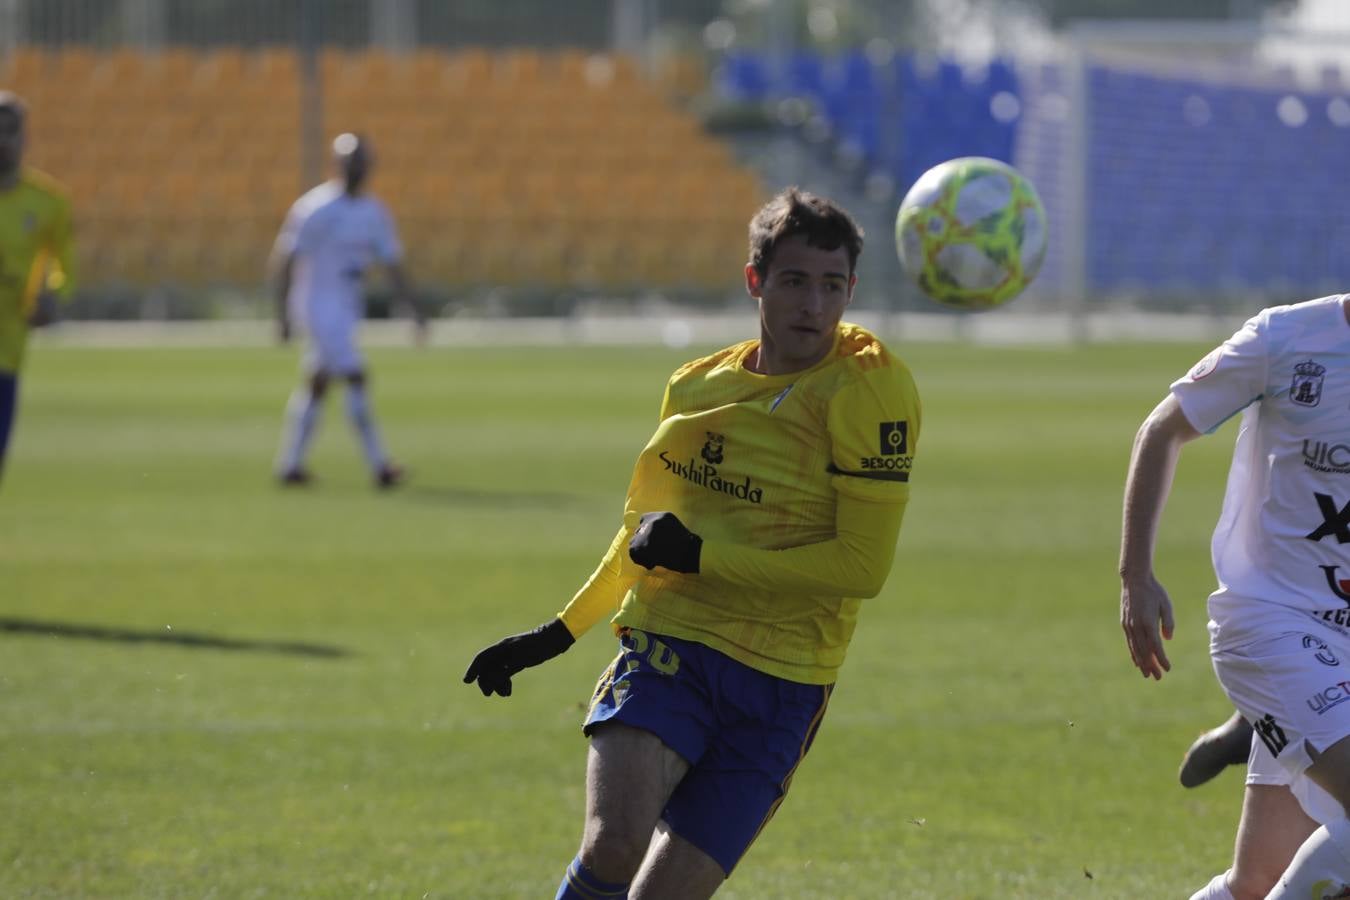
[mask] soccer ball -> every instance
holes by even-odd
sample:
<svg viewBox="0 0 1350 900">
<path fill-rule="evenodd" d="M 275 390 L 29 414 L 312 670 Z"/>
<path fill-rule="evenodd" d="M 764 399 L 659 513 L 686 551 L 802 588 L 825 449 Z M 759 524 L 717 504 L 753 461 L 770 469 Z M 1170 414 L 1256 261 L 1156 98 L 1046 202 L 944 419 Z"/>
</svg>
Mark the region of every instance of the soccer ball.
<svg viewBox="0 0 1350 900">
<path fill-rule="evenodd" d="M 896 218 L 896 244 L 905 272 L 929 298 L 946 305 L 968 311 L 1000 306 L 1020 293 L 1034 278 L 1044 258 L 1047 241 L 1045 210 L 1032 184 L 1012 167 L 1000 161 L 981 157 L 965 157 L 942 162 L 922 175 L 904 197 Z"/>
</svg>

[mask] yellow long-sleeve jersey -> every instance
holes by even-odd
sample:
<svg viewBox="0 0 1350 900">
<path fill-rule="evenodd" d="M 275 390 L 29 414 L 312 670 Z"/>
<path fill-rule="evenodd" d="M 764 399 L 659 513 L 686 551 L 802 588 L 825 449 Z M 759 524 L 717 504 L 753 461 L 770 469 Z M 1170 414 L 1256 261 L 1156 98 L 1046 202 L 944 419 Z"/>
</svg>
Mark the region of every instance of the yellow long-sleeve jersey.
<svg viewBox="0 0 1350 900">
<path fill-rule="evenodd" d="M 841 323 L 831 354 L 807 371 L 767 377 L 745 368 L 759 341 L 746 341 L 680 367 L 668 382 L 658 428 L 638 459 L 628 492 L 623 526 L 594 574 L 559 615 L 573 635 L 579 635 L 607 615 L 615 629 L 628 626 L 704 643 L 758 670 L 796 682 L 832 684 L 854 630 L 861 598 L 876 595 L 888 575 L 906 502 L 920 428 L 921 404 L 910 371 L 866 329 Z M 630 561 L 626 547 L 641 514 L 654 511 L 672 511 L 703 540 L 699 574 L 684 576 L 661 568 L 648 572 Z"/>
<path fill-rule="evenodd" d="M 16 185 L 0 192 L 0 372 L 16 373 L 21 365 L 28 335 L 28 318 L 39 293 L 48 290 L 63 294 L 69 291 L 73 276 L 71 210 L 66 191 L 55 180 L 33 169 L 22 169 Z"/>
</svg>

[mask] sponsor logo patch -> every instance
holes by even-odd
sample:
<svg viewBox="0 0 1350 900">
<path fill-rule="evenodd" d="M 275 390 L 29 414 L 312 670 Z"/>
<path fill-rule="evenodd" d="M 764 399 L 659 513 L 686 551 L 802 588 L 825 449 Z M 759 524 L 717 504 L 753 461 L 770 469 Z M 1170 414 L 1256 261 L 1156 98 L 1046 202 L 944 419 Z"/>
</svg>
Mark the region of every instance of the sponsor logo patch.
<svg viewBox="0 0 1350 900">
<path fill-rule="evenodd" d="M 1216 348 L 1199 361 L 1189 372 L 1189 376 L 1192 380 L 1199 381 L 1215 371 L 1222 356 L 1222 348 Z"/>
<path fill-rule="evenodd" d="M 1314 497 L 1323 518 L 1322 523 L 1304 537 L 1317 543 L 1329 536 L 1334 536 L 1339 544 L 1350 543 L 1350 501 L 1341 508 L 1331 495 L 1314 492 Z"/>
<path fill-rule="evenodd" d="M 907 444 L 907 438 L 908 424 L 906 419 L 892 422 L 881 422 L 879 426 L 880 456 L 901 455 L 906 455 L 908 451 Z"/>
<path fill-rule="evenodd" d="M 1324 572 L 1328 587 L 1336 597 L 1350 605 L 1350 580 L 1342 580 L 1337 577 L 1338 565 L 1322 565 L 1318 567 Z"/>
<path fill-rule="evenodd" d="M 762 504 L 762 488 L 755 486 L 748 475 L 739 480 L 721 477 L 717 465 L 709 462 L 700 463 L 692 457 L 686 461 L 675 460 L 664 449 L 658 454 L 666 471 L 676 476 L 708 490 L 720 493 L 755 504 Z M 720 442 L 715 445 L 710 441 L 705 445 L 701 454 L 705 460 L 714 455 L 720 462 L 724 457 L 724 443 Z"/>
<path fill-rule="evenodd" d="M 1343 629 L 1350 625 L 1350 606 L 1336 609 L 1319 611 L 1315 611 L 1310 614 L 1330 625 Z"/>
<path fill-rule="evenodd" d="M 1350 445 L 1316 440 L 1304 439 L 1302 447 L 1303 464 L 1308 468 L 1318 472 L 1336 474 L 1350 474 Z"/>
<path fill-rule="evenodd" d="M 1342 681 L 1320 690 L 1306 700 L 1309 709 L 1319 716 L 1324 714 L 1329 710 L 1350 700 L 1350 681 Z"/>
<path fill-rule="evenodd" d="M 1306 649 L 1315 650 L 1314 656 L 1321 663 L 1328 666 L 1339 666 L 1339 660 L 1326 643 L 1313 635 L 1304 635 L 1302 639 L 1302 646 Z"/>
<path fill-rule="evenodd" d="M 896 473 L 908 473 L 912 466 L 912 457 L 908 453 L 908 420 L 901 420 L 890 422 L 880 422 L 879 427 L 879 455 L 859 458 L 859 469 L 866 471 L 880 471 Z"/>
</svg>

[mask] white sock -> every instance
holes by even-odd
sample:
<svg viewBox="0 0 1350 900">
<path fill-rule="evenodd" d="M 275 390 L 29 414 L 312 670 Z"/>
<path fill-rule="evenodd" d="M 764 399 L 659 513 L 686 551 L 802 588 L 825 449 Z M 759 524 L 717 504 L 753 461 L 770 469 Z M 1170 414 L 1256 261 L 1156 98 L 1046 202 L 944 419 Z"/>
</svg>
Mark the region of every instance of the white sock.
<svg viewBox="0 0 1350 900">
<path fill-rule="evenodd" d="M 358 385 L 349 385 L 346 396 L 348 415 L 361 440 L 366 457 L 372 469 L 377 473 L 386 463 L 386 457 L 375 426 L 364 386 Z"/>
<path fill-rule="evenodd" d="M 282 474 L 302 467 L 309 443 L 315 431 L 322 407 L 307 386 L 300 386 L 292 393 L 286 408 L 282 447 L 278 460 L 278 472 Z"/>
<path fill-rule="evenodd" d="M 1236 900 L 1227 885 L 1227 878 L 1229 873 L 1227 871 L 1216 876 L 1203 888 L 1192 895 L 1190 900 Z"/>
<path fill-rule="evenodd" d="M 1340 891 L 1350 884 L 1350 819 L 1342 819 L 1318 828 L 1302 845 L 1280 879 L 1278 884 L 1267 896 L 1267 900 L 1316 900 L 1341 896 Z"/>
</svg>

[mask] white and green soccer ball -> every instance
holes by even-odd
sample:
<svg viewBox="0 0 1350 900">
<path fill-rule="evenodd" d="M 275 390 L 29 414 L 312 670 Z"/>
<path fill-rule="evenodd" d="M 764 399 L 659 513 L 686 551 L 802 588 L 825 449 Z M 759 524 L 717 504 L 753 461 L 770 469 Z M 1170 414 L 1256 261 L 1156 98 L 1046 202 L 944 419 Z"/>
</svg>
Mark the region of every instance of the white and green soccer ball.
<svg viewBox="0 0 1350 900">
<path fill-rule="evenodd" d="M 967 311 L 997 307 L 1018 295 L 1036 276 L 1046 252 L 1047 232 L 1044 208 L 1032 184 L 1012 167 L 992 158 L 964 157 L 943 162 L 924 173 L 905 195 L 896 218 L 896 245 L 905 271 L 925 295 L 942 304 Z"/>
</svg>

